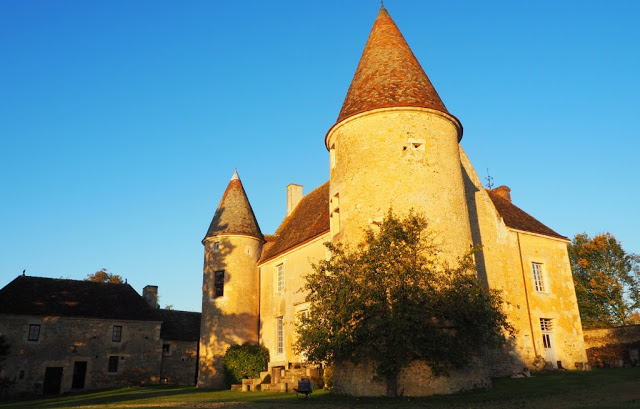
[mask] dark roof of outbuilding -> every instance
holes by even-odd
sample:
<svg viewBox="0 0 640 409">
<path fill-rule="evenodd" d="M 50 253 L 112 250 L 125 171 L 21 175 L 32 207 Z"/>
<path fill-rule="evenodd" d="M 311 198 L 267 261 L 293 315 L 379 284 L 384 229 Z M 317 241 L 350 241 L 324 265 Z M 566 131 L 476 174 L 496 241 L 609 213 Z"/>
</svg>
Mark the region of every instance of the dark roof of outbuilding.
<svg viewBox="0 0 640 409">
<path fill-rule="evenodd" d="M 317 188 L 303 197 L 290 215 L 285 218 L 274 235 L 269 237 L 268 245 L 264 247 L 261 262 L 265 261 L 276 256 L 281 253 L 307 241 L 329 230 L 329 182 L 327 182 Z"/>
<path fill-rule="evenodd" d="M 127 284 L 97 283 L 97 282 L 24 276 L 19 276 L 0 290 L 0 314 L 97 318 L 125 320 L 160 321 L 155 312 L 133 288 Z"/>
<path fill-rule="evenodd" d="M 165 340 L 190 341 L 198 341 L 200 336 L 201 313 L 184 311 L 160 309 L 156 311 L 158 315 L 163 322 L 162 324 L 160 337 Z"/>
<path fill-rule="evenodd" d="M 505 198 L 498 192 L 490 190 L 486 190 L 493 202 L 495 207 L 507 226 L 516 229 L 548 236 L 568 240 L 567 237 L 560 235 L 521 209 Z"/>
<path fill-rule="evenodd" d="M 444 104 L 418 61 L 399 30 L 385 8 L 381 7 L 370 34 L 336 123 L 356 114 L 380 108 L 408 106 L 430 108 L 449 114 Z"/>
<path fill-rule="evenodd" d="M 218 206 L 206 235 L 204 239 L 223 234 L 233 234 L 244 235 L 264 239 L 255 216 L 237 172 L 235 172 L 228 185 Z"/>
</svg>

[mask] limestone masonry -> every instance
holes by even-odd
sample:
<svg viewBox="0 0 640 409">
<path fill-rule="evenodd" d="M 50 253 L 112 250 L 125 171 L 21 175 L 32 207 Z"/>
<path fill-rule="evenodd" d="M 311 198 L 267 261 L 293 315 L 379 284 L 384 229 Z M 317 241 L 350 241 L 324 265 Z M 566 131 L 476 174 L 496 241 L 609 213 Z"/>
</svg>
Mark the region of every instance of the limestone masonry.
<svg viewBox="0 0 640 409">
<path fill-rule="evenodd" d="M 263 235 L 237 173 L 232 178 L 220 202 L 203 243 L 205 254 L 198 386 L 219 387 L 223 385 L 221 360 L 228 345 L 247 342 L 264 344 L 271 352 L 269 368 L 272 382 L 294 368 L 313 367 L 293 351 L 296 318 L 310 309 L 300 288 L 313 260 L 326 258 L 325 241 L 358 243 L 364 229 L 375 229 L 391 206 L 396 214 L 405 214 L 411 209 L 426 215 L 441 241 L 443 260 L 455 260 L 473 245 L 483 246 L 475 258 L 479 275 L 489 288 L 502 290 L 507 316 L 518 332 L 506 350 L 486 352 L 466 370 L 454 374 L 449 378 L 433 378 L 425 364 L 416 362 L 401 375 L 398 387 L 407 395 L 443 393 L 489 385 L 491 377 L 520 372 L 524 367 L 585 368 L 587 360 L 567 249 L 568 240 L 512 204 L 509 187 L 486 190 L 459 143 L 464 132 L 460 121 L 447 110 L 441 99 L 385 8 L 381 7 L 336 123 L 329 128 L 324 140 L 329 153 L 330 180 L 304 196 L 300 185 L 287 186 L 287 215 L 274 235 Z M 371 369 L 364 363 L 357 366 L 346 364 L 335 366 L 335 389 L 358 395 L 383 395 L 385 385 L 371 381 Z"/>
</svg>

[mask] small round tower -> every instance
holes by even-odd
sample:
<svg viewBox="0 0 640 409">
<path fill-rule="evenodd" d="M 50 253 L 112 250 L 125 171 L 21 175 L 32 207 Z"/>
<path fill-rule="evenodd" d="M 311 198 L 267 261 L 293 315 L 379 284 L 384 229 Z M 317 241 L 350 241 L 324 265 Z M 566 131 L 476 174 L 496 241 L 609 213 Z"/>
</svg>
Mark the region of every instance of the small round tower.
<svg viewBox="0 0 640 409">
<path fill-rule="evenodd" d="M 259 278 L 257 264 L 260 257 L 264 239 L 237 172 L 235 172 L 225 191 L 205 237 L 202 241 L 204 248 L 203 291 L 198 380 L 198 387 L 211 388 L 220 388 L 224 386 L 224 375 L 221 363 L 228 346 L 249 342 L 257 344 L 259 339 Z"/>
<path fill-rule="evenodd" d="M 436 233 L 446 260 L 454 260 L 468 251 L 472 241 L 458 144 L 462 136 L 462 127 L 458 119 L 449 113 L 430 81 L 387 11 L 383 6 L 376 19 L 337 121 L 326 134 L 325 143 L 330 153 L 330 190 L 331 236 L 333 241 L 358 242 L 362 237 L 364 229 L 376 227 L 391 207 L 396 215 L 406 215 L 410 209 L 425 215 L 429 221 L 431 230 Z"/>
</svg>

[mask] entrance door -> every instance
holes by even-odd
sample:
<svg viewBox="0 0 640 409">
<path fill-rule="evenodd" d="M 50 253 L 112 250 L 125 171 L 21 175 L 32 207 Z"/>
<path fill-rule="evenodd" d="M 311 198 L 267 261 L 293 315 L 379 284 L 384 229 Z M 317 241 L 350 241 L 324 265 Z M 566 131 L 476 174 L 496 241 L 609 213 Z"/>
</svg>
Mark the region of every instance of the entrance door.
<svg viewBox="0 0 640 409">
<path fill-rule="evenodd" d="M 59 394 L 60 392 L 63 371 L 63 367 L 47 367 L 45 371 L 45 375 L 43 385 L 43 394 Z"/>
<path fill-rule="evenodd" d="M 87 368 L 87 361 L 78 361 L 74 363 L 74 367 L 72 385 L 72 389 L 83 389 L 85 385 L 85 380 Z"/>
<path fill-rule="evenodd" d="M 554 338 L 552 330 L 553 328 L 553 320 L 549 318 L 541 318 L 540 321 L 541 325 L 542 335 L 543 344 L 545 352 L 545 360 L 551 364 L 553 368 L 557 368 L 557 356 L 555 346 Z"/>
</svg>

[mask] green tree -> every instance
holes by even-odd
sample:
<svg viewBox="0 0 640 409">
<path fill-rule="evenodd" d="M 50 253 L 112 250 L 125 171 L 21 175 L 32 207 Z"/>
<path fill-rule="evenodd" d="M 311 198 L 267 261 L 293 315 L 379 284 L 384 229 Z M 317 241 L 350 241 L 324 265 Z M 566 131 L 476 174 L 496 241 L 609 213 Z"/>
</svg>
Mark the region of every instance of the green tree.
<svg viewBox="0 0 640 409">
<path fill-rule="evenodd" d="M 637 323 L 637 311 L 640 306 L 640 255 L 626 252 L 619 241 L 609 233 L 600 234 L 591 238 L 585 233 L 575 235 L 568 248 L 582 324 L 588 328 L 630 324 Z"/>
<path fill-rule="evenodd" d="M 396 396 L 398 374 L 414 360 L 421 360 L 429 364 L 435 375 L 447 375 L 450 368 L 460 368 L 470 363 L 480 348 L 501 346 L 506 342 L 505 335 L 515 333 L 501 309 L 502 301 L 498 292 L 488 290 L 478 279 L 472 253 L 467 254 L 455 267 L 436 262 L 438 251 L 424 217 L 410 213 L 405 219 L 398 219 L 390 209 L 377 232 L 367 231 L 365 241 L 352 250 L 339 244 L 325 244 L 331 253 L 330 259 L 314 264 L 312 273 L 306 277 L 307 300 L 311 303 L 309 318 L 302 318 L 298 326 L 299 337 L 296 348 L 312 361 L 330 364 L 342 361 L 370 361 L 374 368 L 374 378 L 386 379 L 387 396 Z"/>
<path fill-rule="evenodd" d="M 124 282 L 123 278 L 119 275 L 115 275 L 108 273 L 106 268 L 103 268 L 98 271 L 92 274 L 88 274 L 84 281 L 90 281 L 95 282 L 108 283 L 123 284 Z"/>
</svg>

